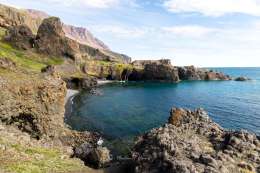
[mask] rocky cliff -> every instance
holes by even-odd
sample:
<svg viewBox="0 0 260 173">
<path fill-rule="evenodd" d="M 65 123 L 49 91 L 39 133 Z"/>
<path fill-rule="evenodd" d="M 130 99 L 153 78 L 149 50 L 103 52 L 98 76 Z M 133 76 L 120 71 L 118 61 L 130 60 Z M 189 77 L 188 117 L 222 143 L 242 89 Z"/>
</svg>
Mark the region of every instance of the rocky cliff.
<svg viewBox="0 0 260 173">
<path fill-rule="evenodd" d="M 168 123 L 161 127 L 152 130 L 139 138 L 136 143 L 132 155 L 136 165 L 136 172 L 145 173 L 151 172 L 156 173 L 164 172 L 165 173 L 246 173 L 255 173 L 260 171 L 260 137 L 245 131 L 229 131 L 224 129 L 210 119 L 207 113 L 202 109 L 198 109 L 194 111 L 173 108 Z"/>
<path fill-rule="evenodd" d="M 127 78 L 130 80 L 139 81 L 137 80 L 164 81 L 169 81 L 178 82 L 181 80 L 231 80 L 231 77 L 222 73 L 218 72 L 211 71 L 206 69 L 195 68 L 194 66 L 188 66 L 182 67 L 174 66 L 172 65 L 170 60 L 166 59 L 163 59 L 159 60 L 139 60 L 132 62 L 133 68 L 132 72 L 131 72 Z"/>
</svg>

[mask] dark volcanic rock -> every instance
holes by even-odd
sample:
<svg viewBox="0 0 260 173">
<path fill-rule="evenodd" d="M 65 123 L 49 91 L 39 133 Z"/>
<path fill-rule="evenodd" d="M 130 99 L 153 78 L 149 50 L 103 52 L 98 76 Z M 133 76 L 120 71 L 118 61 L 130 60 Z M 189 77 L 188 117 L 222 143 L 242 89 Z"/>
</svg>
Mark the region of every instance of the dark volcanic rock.
<svg viewBox="0 0 260 173">
<path fill-rule="evenodd" d="M 136 172 L 145 173 L 151 172 L 156 173 L 164 172 L 167 173 L 198 173 L 213 172 L 220 173 L 255 172 L 259 171 L 260 159 L 260 140 L 256 135 L 245 131 L 239 131 L 233 132 L 225 130 L 211 120 L 207 114 L 203 109 L 198 109 L 194 111 L 179 109 L 172 109 L 169 122 L 162 127 L 152 130 L 138 139 L 132 152 L 132 156 L 136 164 Z"/>
<path fill-rule="evenodd" d="M 165 81 L 172 81 L 177 82 L 180 80 L 232 80 L 229 76 L 222 73 L 210 71 L 205 69 L 199 68 L 195 68 L 194 66 L 190 66 L 178 67 L 172 66 L 170 60 L 164 59 L 160 60 L 144 60 L 134 61 L 132 64 L 134 68 L 130 74 L 129 76 L 129 80 L 137 81 L 141 80 L 146 81 L 146 80 Z"/>
<path fill-rule="evenodd" d="M 7 35 L 5 38 L 5 40 L 9 42 L 14 46 L 20 49 L 25 49 L 23 50 L 31 49 L 34 45 L 34 39 L 35 37 L 29 27 L 25 25 L 19 25 L 17 26 L 13 26 L 9 28 Z"/>
<path fill-rule="evenodd" d="M 44 19 L 38 30 L 36 38 L 35 45 L 37 49 L 40 53 L 42 53 L 54 56 L 62 57 L 66 57 L 72 59 L 78 63 L 81 63 L 83 59 L 91 59 L 109 61 L 124 61 L 124 59 L 117 58 L 109 55 L 99 50 L 83 44 L 79 43 L 78 42 L 67 37 L 66 36 L 64 31 L 63 30 L 63 25 L 60 20 L 59 18 L 53 17 L 49 17 L 51 18 Z"/>
<path fill-rule="evenodd" d="M 177 82 L 179 81 L 178 70 L 178 69 L 171 65 L 170 60 L 163 59 L 161 60 L 155 61 L 149 60 L 135 61 L 132 63 L 134 66 L 135 67 L 129 75 L 128 79 L 130 80 L 139 81 L 137 80 L 150 81 L 166 81 Z"/>
<path fill-rule="evenodd" d="M 236 78 L 233 80 L 238 81 L 247 81 L 252 79 L 242 76 Z"/>
<path fill-rule="evenodd" d="M 170 65 L 160 64 L 154 63 L 150 63 L 152 64 L 146 64 L 144 70 L 144 74 L 143 76 L 145 80 L 154 80 L 171 81 L 177 82 L 179 81 L 178 70 L 172 66 Z"/>
<path fill-rule="evenodd" d="M 97 79 L 92 77 L 88 77 L 80 78 L 76 77 L 72 77 L 70 78 L 64 78 L 63 80 L 66 82 L 67 88 L 72 89 L 85 89 L 89 90 L 93 88 L 97 87 Z"/>
<path fill-rule="evenodd" d="M 42 53 L 55 56 L 64 56 L 72 59 L 75 60 L 81 57 L 78 57 L 79 49 L 79 44 L 75 41 L 66 38 L 64 32 L 62 28 L 62 24 L 59 18 L 53 17 L 45 19 L 44 19 L 38 30 L 36 39 L 35 44 L 36 47 L 39 52 Z"/>
<path fill-rule="evenodd" d="M 181 80 L 231 80 L 231 78 L 229 76 L 219 72 L 210 71 L 205 69 L 197 68 L 196 68 L 193 66 L 186 66 L 184 67 L 178 67 L 179 76 Z"/>
</svg>

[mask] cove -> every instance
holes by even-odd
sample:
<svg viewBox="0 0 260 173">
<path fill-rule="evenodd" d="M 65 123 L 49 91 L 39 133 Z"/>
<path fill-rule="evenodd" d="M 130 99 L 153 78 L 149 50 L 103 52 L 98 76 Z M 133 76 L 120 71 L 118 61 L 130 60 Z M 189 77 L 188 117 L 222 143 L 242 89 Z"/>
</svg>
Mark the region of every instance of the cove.
<svg viewBox="0 0 260 173">
<path fill-rule="evenodd" d="M 225 128 L 234 130 L 237 129 L 245 129 L 260 134 L 260 68 L 223 68 L 221 69 L 215 69 L 234 76 L 238 76 L 242 75 L 250 77 L 252 81 L 241 82 L 231 81 L 185 81 L 178 83 L 131 82 L 123 84 L 117 83 L 107 84 L 99 87 L 100 95 L 92 95 L 84 91 L 77 95 L 73 100 L 72 110 L 72 115 L 68 117 L 66 121 L 73 129 L 81 131 L 87 130 L 92 131 L 96 131 L 102 134 L 106 139 L 119 139 L 126 140 L 142 134 L 151 129 L 159 126 L 166 122 L 169 115 L 170 107 L 179 107 L 193 109 L 201 107 L 208 111 L 211 118 Z"/>
</svg>

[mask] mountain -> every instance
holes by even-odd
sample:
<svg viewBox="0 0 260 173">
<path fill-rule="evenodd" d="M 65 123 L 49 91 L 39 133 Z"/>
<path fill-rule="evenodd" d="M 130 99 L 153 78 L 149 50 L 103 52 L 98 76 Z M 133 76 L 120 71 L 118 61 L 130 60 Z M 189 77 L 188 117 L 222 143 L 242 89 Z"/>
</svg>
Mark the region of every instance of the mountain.
<svg viewBox="0 0 260 173">
<path fill-rule="evenodd" d="M 50 17 L 51 16 L 46 13 L 38 10 L 30 9 L 18 9 L 0 4 L 0 26 L 5 27 L 17 25 L 25 24 L 35 33 L 36 33 L 43 19 Z M 85 44 L 94 48 L 108 51 L 109 47 L 106 45 L 100 40 L 93 36 L 93 34 L 85 28 L 81 27 L 76 27 L 71 25 L 63 24 L 63 29 L 67 37 L 68 37 L 82 44 Z"/>
<path fill-rule="evenodd" d="M 95 48 L 103 50 L 109 50 L 108 46 L 106 45 L 100 40 L 93 36 L 93 34 L 85 28 L 81 27 L 72 26 L 72 25 L 63 24 L 63 29 L 67 37 L 68 37 L 79 42 L 79 43 L 88 45 Z M 51 16 L 46 13 L 38 10 L 31 9 L 27 9 L 28 14 L 33 18 L 36 19 L 42 19 L 42 20 Z"/>
<path fill-rule="evenodd" d="M 15 26 L 24 24 L 30 27 L 30 29 L 34 32 L 32 33 L 36 33 L 40 24 L 41 24 L 42 20 L 41 18 L 36 18 L 29 14 L 27 10 L 22 9 L 18 9 L 0 4 L 0 26 L 5 28 L 11 26 Z"/>
<path fill-rule="evenodd" d="M 28 26 L 36 36 L 38 29 L 42 22 L 45 18 L 51 17 L 50 15 L 44 12 L 38 10 L 30 9 L 19 9 L 0 4 L 0 27 L 2 27 L 6 28 L 10 26 L 15 26 L 24 24 Z M 86 28 L 69 25 L 63 23 L 63 25 L 62 26 L 66 36 L 67 37 L 80 43 L 91 47 L 98 50 L 107 56 L 111 57 L 113 59 L 123 59 L 123 61 L 128 63 L 132 61 L 130 57 L 120 53 L 113 52 L 113 51 L 109 49 L 109 47 L 100 40 L 98 38 L 94 37 L 92 33 L 86 29 Z"/>
</svg>

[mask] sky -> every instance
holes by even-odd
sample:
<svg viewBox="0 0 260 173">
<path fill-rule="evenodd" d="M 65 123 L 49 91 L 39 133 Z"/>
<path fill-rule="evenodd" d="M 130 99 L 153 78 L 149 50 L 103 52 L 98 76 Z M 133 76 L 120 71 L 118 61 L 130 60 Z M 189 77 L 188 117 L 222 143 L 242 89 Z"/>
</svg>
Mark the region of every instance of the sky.
<svg viewBox="0 0 260 173">
<path fill-rule="evenodd" d="M 260 67 L 260 0 L 36 0 L 0 0 L 0 3 L 14 6 L 20 8 L 28 8 L 41 10 L 46 12 L 51 15 L 60 17 L 64 23 L 85 27 L 106 44 L 114 51 L 126 54 L 135 59 L 159 59 L 164 58 L 171 59 L 173 65 L 193 65 L 201 67 Z"/>
</svg>

